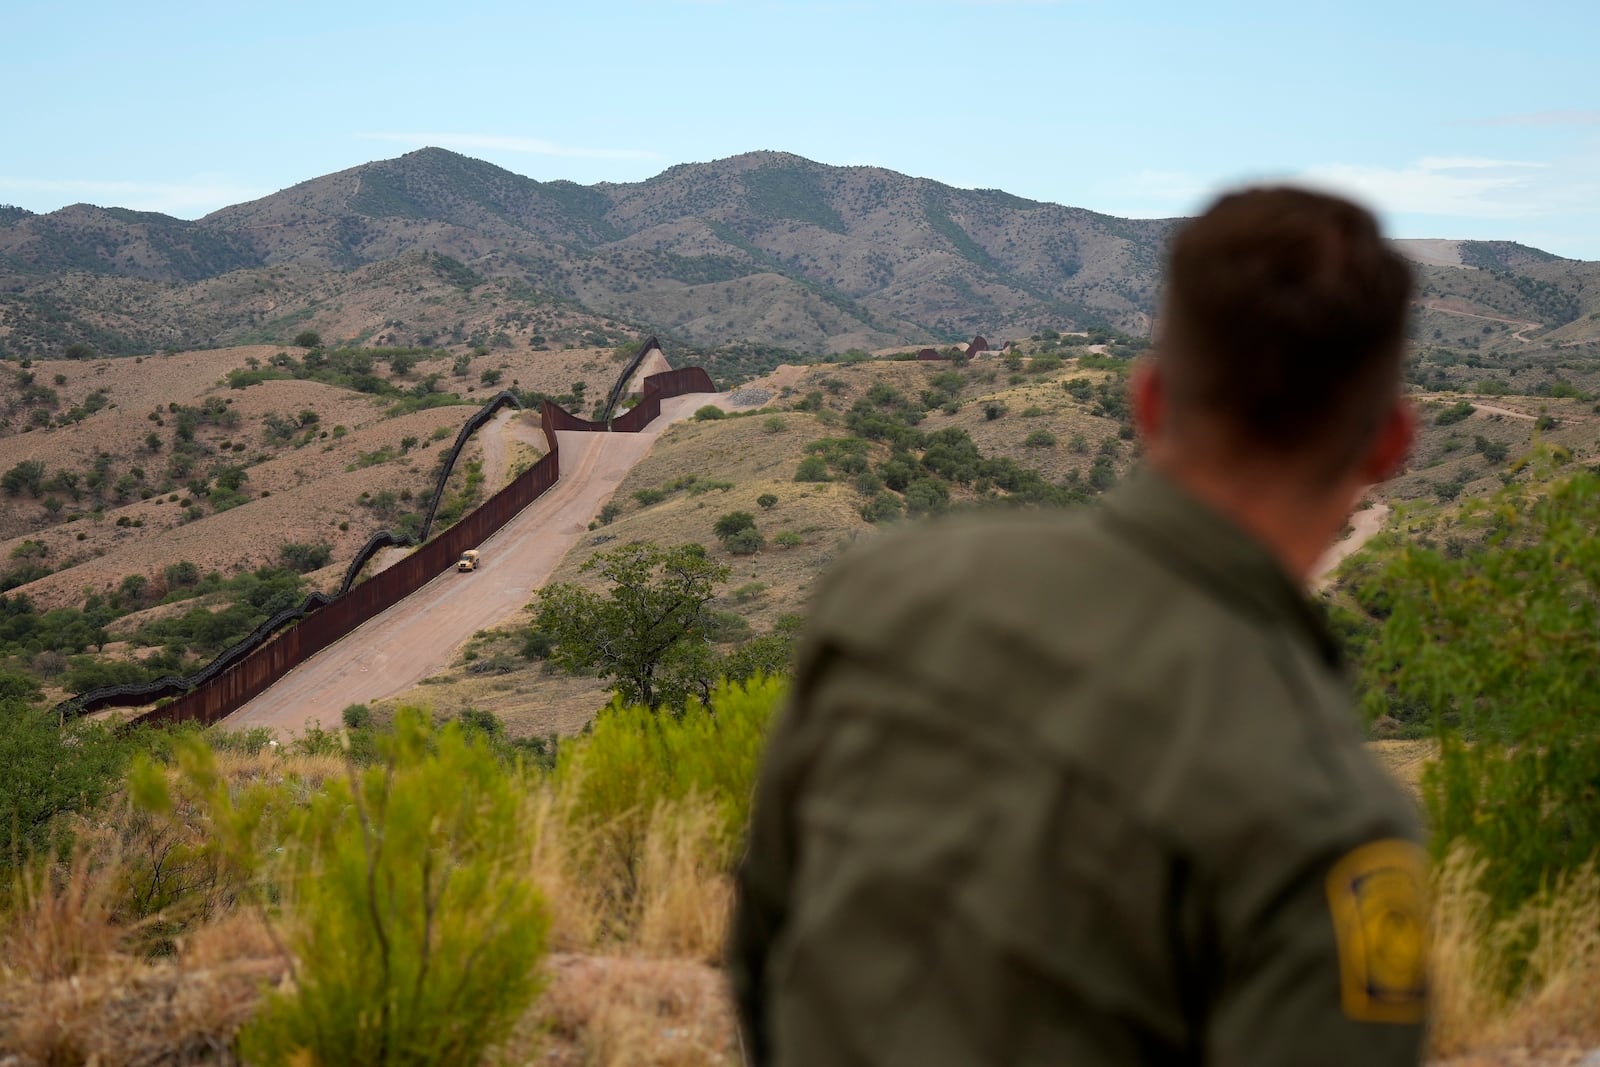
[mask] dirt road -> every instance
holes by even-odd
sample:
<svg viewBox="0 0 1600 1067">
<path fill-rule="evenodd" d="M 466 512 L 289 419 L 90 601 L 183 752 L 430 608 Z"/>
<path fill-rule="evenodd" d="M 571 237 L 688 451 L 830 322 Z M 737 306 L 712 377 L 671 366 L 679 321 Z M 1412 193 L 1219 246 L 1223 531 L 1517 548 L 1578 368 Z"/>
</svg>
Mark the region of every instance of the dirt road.
<svg viewBox="0 0 1600 1067">
<path fill-rule="evenodd" d="M 1350 520 L 1351 532 L 1328 549 L 1313 567 L 1310 577 L 1313 587 L 1319 589 L 1325 587 L 1331 579 L 1331 575 L 1340 563 L 1362 547 L 1381 530 L 1390 509 L 1387 504 L 1377 503 L 1352 515 Z"/>
<path fill-rule="evenodd" d="M 1453 401 L 1466 400 L 1472 405 L 1475 411 L 1529 421 L 1537 421 L 1537 416 L 1508 408 L 1485 403 L 1475 394 L 1464 394 L 1420 393 L 1411 395 L 1410 400 L 1419 402 L 1429 400 L 1446 400 Z"/>
<path fill-rule="evenodd" d="M 482 545 L 483 567 L 473 574 L 446 571 L 418 592 L 298 667 L 271 689 L 223 721 L 231 728 L 265 727 L 294 733 L 319 720 L 324 726 L 338 726 L 342 709 L 354 703 L 367 703 L 404 691 L 445 665 L 474 633 L 519 615 L 564 556 L 588 534 L 588 524 L 665 428 L 708 404 L 731 408 L 726 395 L 691 394 L 663 401 L 662 415 L 640 434 L 560 432 L 561 481 Z"/>
</svg>

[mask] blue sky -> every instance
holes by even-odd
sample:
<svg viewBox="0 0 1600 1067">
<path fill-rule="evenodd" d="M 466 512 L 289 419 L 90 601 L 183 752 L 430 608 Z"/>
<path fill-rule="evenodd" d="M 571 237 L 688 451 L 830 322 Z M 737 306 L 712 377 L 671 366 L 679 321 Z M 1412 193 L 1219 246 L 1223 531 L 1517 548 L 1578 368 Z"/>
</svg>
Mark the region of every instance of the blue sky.
<svg viewBox="0 0 1600 1067">
<path fill-rule="evenodd" d="M 0 74 L 0 200 L 41 212 L 79 201 L 162 211 L 189 218 L 333 171 L 434 143 L 539 179 L 638 181 L 673 165 L 771 147 L 834 164 L 869 163 L 962 186 L 987 187 L 1124 216 L 1191 214 L 1218 188 L 1259 178 L 1295 179 L 1353 192 L 1380 211 L 1393 235 L 1520 240 L 1570 257 L 1600 260 L 1600 80 L 1591 58 L 1600 34 L 1600 5 L 1588 0 L 1509 3 L 1416 1 L 1139 3 L 1108 0 L 882 0 L 878 2 L 663 0 L 496 3 L 119 3 L 10 1 L 0 19 L 12 46 Z"/>
</svg>

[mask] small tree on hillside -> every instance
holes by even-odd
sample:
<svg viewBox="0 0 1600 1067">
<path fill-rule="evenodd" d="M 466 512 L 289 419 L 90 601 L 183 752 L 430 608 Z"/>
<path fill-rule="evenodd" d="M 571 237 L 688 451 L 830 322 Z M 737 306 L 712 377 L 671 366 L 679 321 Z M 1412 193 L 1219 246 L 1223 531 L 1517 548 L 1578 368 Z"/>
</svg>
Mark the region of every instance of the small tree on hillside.
<svg viewBox="0 0 1600 1067">
<path fill-rule="evenodd" d="M 751 513 L 744 511 L 735 511 L 723 515 L 717 519 L 714 525 L 714 532 L 719 539 L 725 543 L 732 537 L 742 531 L 756 528 L 755 518 Z"/>
<path fill-rule="evenodd" d="M 607 593 L 597 593 L 569 583 L 556 583 L 540 590 L 533 629 L 554 639 L 550 660 L 564 669 L 611 679 L 623 700 L 659 709 L 663 704 L 679 706 L 688 693 L 695 691 L 706 669 L 708 654 L 703 633 L 714 586 L 728 578 L 731 569 L 708 560 L 704 547 L 695 543 L 668 548 L 642 541 L 594 555 L 580 570 L 597 573 L 610 584 Z"/>
</svg>

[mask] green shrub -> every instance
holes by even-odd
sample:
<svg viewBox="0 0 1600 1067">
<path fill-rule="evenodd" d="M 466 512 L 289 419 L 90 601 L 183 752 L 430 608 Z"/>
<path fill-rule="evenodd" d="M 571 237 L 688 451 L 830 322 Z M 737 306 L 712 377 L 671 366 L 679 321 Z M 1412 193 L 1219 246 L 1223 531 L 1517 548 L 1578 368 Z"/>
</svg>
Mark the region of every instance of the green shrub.
<svg viewBox="0 0 1600 1067">
<path fill-rule="evenodd" d="M 269 1064 L 317 1063 L 476 1065 L 489 1047 L 505 1037 L 539 991 L 538 965 L 549 924 L 545 906 L 526 878 L 518 851 L 518 791 L 484 738 L 454 722 L 435 733 L 419 710 L 401 709 L 392 735 L 380 737 L 378 764 L 331 781 L 291 823 L 284 884 L 297 920 L 287 935 L 299 964 L 293 991 L 272 990 L 240 1035 L 240 1052 L 247 1062 Z"/>
<path fill-rule="evenodd" d="M 48 846 L 57 815 L 90 810 L 114 788 L 125 761 L 126 746 L 100 725 L 87 723 L 59 726 L 55 715 L 49 710 L 29 706 L 27 701 L 38 698 L 38 690 L 31 680 L 11 672 L 0 672 L 0 718 L 5 722 L 0 734 L 0 801 L 0 870 Z"/>
<path fill-rule="evenodd" d="M 707 405 L 696 410 L 693 417 L 695 421 L 711 421 L 724 418 L 726 413 L 721 409 L 712 405 Z"/>
<path fill-rule="evenodd" d="M 754 530 L 756 526 L 754 517 L 751 513 L 744 511 L 735 511 L 720 516 L 716 521 L 713 528 L 715 535 L 726 545 L 731 537 L 746 530 Z"/>
<path fill-rule="evenodd" d="M 1057 443 L 1057 436 L 1050 431 L 1041 429 L 1031 432 L 1024 441 L 1025 446 L 1031 448 L 1043 448 L 1054 447 Z"/>
<path fill-rule="evenodd" d="M 902 513 L 902 504 L 897 496 L 887 491 L 878 491 L 860 509 L 860 514 L 865 521 L 875 524 L 892 521 L 899 518 Z"/>
<path fill-rule="evenodd" d="M 288 567 L 299 573 L 307 573 L 328 565 L 331 560 L 331 547 L 325 543 L 314 544 L 286 543 L 280 546 L 280 557 Z"/>
<path fill-rule="evenodd" d="M 1064 362 L 1060 356 L 1054 353 L 1044 353 L 1031 358 L 1028 369 L 1031 373 L 1040 374 L 1058 371 L 1063 368 Z"/>
<path fill-rule="evenodd" d="M 765 538 L 759 531 L 753 528 L 748 528 L 737 532 L 724 540 L 724 545 L 732 555 L 752 555 L 758 553 L 765 545 Z"/>
<path fill-rule="evenodd" d="M 1438 425 L 1452 425 L 1468 418 L 1476 409 L 1469 401 L 1461 400 L 1437 413 L 1434 421 Z"/>
<path fill-rule="evenodd" d="M 661 502 L 666 499 L 667 493 L 659 488 L 642 488 L 631 494 L 641 507 L 650 506 Z"/>
<path fill-rule="evenodd" d="M 801 460 L 793 480 L 800 482 L 825 482 L 830 480 L 826 461 L 819 455 L 808 455 Z"/>
<path fill-rule="evenodd" d="M 1498 915 L 1506 915 L 1600 854 L 1600 733 L 1592 695 L 1600 691 L 1600 657 L 1594 656 L 1594 634 L 1600 631 L 1600 543 L 1592 533 L 1600 524 L 1600 476 L 1587 472 L 1523 495 L 1514 488 L 1500 492 L 1488 506 L 1467 506 L 1467 527 L 1483 531 L 1483 542 L 1443 552 L 1413 544 L 1397 554 L 1379 577 L 1388 613 L 1363 665 L 1368 711 L 1382 713 L 1396 697 L 1430 707 L 1442 753 L 1423 780 L 1435 852 L 1442 857 L 1456 844 L 1467 844 L 1486 862 L 1481 883 Z"/>
<path fill-rule="evenodd" d="M 756 504 L 764 510 L 769 510 L 778 504 L 779 499 L 775 494 L 769 493 L 764 493 L 757 497 Z"/>
<path fill-rule="evenodd" d="M 345 707 L 341 713 L 341 720 L 346 728 L 354 730 L 370 726 L 372 721 L 372 713 L 367 704 L 354 703 Z"/>
<path fill-rule="evenodd" d="M 797 531 L 785 530 L 775 534 L 774 543 L 781 547 L 787 548 L 796 547 L 804 543 L 804 539 Z"/>
</svg>

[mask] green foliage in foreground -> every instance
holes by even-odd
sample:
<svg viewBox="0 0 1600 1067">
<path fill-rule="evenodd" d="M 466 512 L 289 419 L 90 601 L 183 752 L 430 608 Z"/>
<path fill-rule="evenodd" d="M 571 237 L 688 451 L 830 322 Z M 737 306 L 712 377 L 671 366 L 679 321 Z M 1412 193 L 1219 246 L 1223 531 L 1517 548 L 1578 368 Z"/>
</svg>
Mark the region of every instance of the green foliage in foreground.
<svg viewBox="0 0 1600 1067">
<path fill-rule="evenodd" d="M 295 919 L 287 938 L 297 964 L 293 992 L 272 991 L 240 1036 L 240 1053 L 250 1063 L 275 1064 L 306 1062 L 360 1064 L 478 1064 L 485 1050 L 504 1037 L 540 990 L 537 969 L 549 923 L 545 905 L 527 879 L 518 832 L 520 788 L 480 734 L 453 723 L 436 732 L 420 710 L 401 709 L 392 732 L 378 737 L 378 761 L 330 780 L 303 806 L 281 797 L 289 811 L 275 826 L 283 838 L 281 863 L 268 867 L 258 857 L 278 854 L 262 836 L 264 805 L 236 803 L 220 779 L 211 750 L 195 738 L 184 744 L 179 761 L 187 779 L 204 798 L 217 834 L 241 865 L 250 866 L 289 904 Z M 144 763 L 131 789 L 146 811 L 173 811 L 164 776 Z"/>
<path fill-rule="evenodd" d="M 64 813 L 89 811 L 116 786 L 126 759 L 126 746 L 100 725 L 89 722 L 60 726 L 54 713 L 28 705 L 27 700 L 38 695 L 30 681 L 5 671 L 0 674 L 0 777 L 0 839 L 5 847 L 0 852 L 0 871 L 48 848 L 54 818 Z"/>
<path fill-rule="evenodd" d="M 786 686 L 779 678 L 757 677 L 741 685 L 723 681 L 713 691 L 708 702 L 692 701 L 681 717 L 659 716 L 646 706 L 615 701 L 595 719 L 590 736 L 562 746 L 555 772 L 557 786 L 569 785 L 577 794 L 568 819 L 619 857 L 636 856 L 649 821 L 659 805 L 695 796 L 712 801 L 717 808 L 724 863 L 731 865 L 746 824 L 759 761 L 770 723 L 783 699 Z"/>
<path fill-rule="evenodd" d="M 1380 702 L 1386 680 L 1395 696 L 1431 707 L 1442 754 L 1423 781 L 1437 852 L 1441 856 L 1456 842 L 1468 844 L 1488 860 L 1483 887 L 1503 915 L 1600 853 L 1600 538 L 1600 476 L 1585 472 L 1531 490 L 1515 488 L 1464 510 L 1466 528 L 1483 540 L 1474 548 L 1439 551 L 1414 545 L 1401 550 L 1379 578 L 1387 617 L 1366 658 L 1369 699 Z"/>
</svg>

